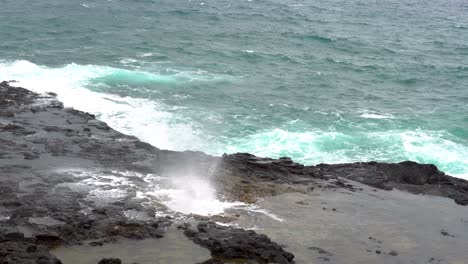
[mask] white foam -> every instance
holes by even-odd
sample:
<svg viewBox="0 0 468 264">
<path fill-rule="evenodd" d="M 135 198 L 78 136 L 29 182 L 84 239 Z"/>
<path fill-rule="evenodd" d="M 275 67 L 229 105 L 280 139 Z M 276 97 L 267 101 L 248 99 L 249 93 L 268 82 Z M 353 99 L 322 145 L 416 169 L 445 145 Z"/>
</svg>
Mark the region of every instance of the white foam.
<svg viewBox="0 0 468 264">
<path fill-rule="evenodd" d="M 152 219 L 144 212 L 135 210 L 131 209 L 133 210 L 127 210 L 123 212 L 124 216 L 128 218 L 129 219 L 134 219 L 142 221 L 146 221 Z"/>
<path fill-rule="evenodd" d="M 204 142 L 203 137 L 204 133 L 197 128 L 195 123 L 183 116 L 182 112 L 177 112 L 177 107 L 172 107 L 156 101 L 138 98 L 124 97 L 107 93 L 101 93 L 89 90 L 89 84 L 107 86 L 105 80 L 101 83 L 102 79 L 120 82 L 128 81 L 135 85 L 144 84 L 148 82 L 152 82 L 168 84 L 176 82 L 193 82 L 198 81 L 202 82 L 224 80 L 229 77 L 214 75 L 202 70 L 192 71 L 181 71 L 174 69 L 165 69 L 163 74 L 119 69 L 105 66 L 69 64 L 58 68 L 53 68 L 42 66 L 23 60 L 8 62 L 0 60 L 0 80 L 18 80 L 15 85 L 27 88 L 39 93 L 52 92 L 58 94 L 58 99 L 63 102 L 66 107 L 72 107 L 76 109 L 94 114 L 101 120 L 107 123 L 113 128 L 123 133 L 132 135 L 159 148 L 175 150 L 207 150 L 207 143 L 211 146 L 213 142 Z"/>
<path fill-rule="evenodd" d="M 109 190 L 105 189 L 101 189 L 91 190 L 88 195 L 86 199 L 86 200 L 93 201 L 96 205 L 101 206 L 109 204 L 115 202 L 119 201 L 123 198 L 127 196 L 127 191 L 122 189 L 116 188 L 115 189 L 111 189 Z"/>
<path fill-rule="evenodd" d="M 275 214 L 272 213 L 265 209 L 259 207 L 255 205 L 251 205 L 245 208 L 248 212 L 249 211 L 256 213 L 259 213 L 264 215 L 270 218 L 279 222 L 283 222 L 286 221 Z"/>
<path fill-rule="evenodd" d="M 140 53 L 136 56 L 141 57 L 150 57 L 156 54 L 149 52 L 147 53 Z"/>
<path fill-rule="evenodd" d="M 194 175 L 185 175 L 170 177 L 163 177 L 152 174 L 148 174 L 144 175 L 139 173 L 128 171 L 121 172 L 117 171 L 106 172 L 96 171 L 69 169 L 63 169 L 59 172 L 71 174 L 80 180 L 75 183 L 65 183 L 58 185 L 70 188 L 75 191 L 87 193 L 86 200 L 94 202 L 97 205 L 104 205 L 115 202 L 127 197 L 146 198 L 154 202 L 162 203 L 168 207 L 171 211 L 186 214 L 194 214 L 206 216 L 221 214 L 227 209 L 239 206 L 244 207 L 246 204 L 239 202 L 230 202 L 222 201 L 217 197 L 215 189 L 211 185 L 210 181 L 206 178 Z M 130 179 L 139 178 L 146 182 L 145 184 L 136 184 Z M 130 217 L 140 217 L 141 215 L 136 216 L 133 212 L 123 212 Z"/>
<path fill-rule="evenodd" d="M 0 80 L 18 80 L 15 85 L 27 88 L 38 93 L 53 92 L 58 94 L 58 99 L 63 102 L 66 107 L 72 107 L 76 109 L 94 114 L 101 120 L 107 123 L 113 128 L 124 133 L 133 135 L 159 148 L 175 150 L 197 150 L 203 144 L 198 136 L 199 132 L 189 123 L 173 122 L 178 118 L 168 110 L 174 111 L 174 107 L 170 107 L 154 101 L 144 99 L 125 97 L 95 92 L 85 88 L 89 81 L 96 78 L 106 76 L 121 70 L 109 67 L 90 65 L 83 66 L 72 63 L 60 68 L 52 68 L 41 66 L 25 61 L 13 61 L 15 62 L 0 63 Z M 178 72 L 175 74 L 187 77 L 189 73 Z"/>
<path fill-rule="evenodd" d="M 194 175 L 182 175 L 169 178 L 156 177 L 153 175 L 149 175 L 145 179 L 148 183 L 148 191 L 139 194 L 140 196 L 155 197 L 161 201 L 173 211 L 188 214 L 196 214 L 206 216 L 214 215 L 223 213 L 226 209 L 244 205 L 242 202 L 228 202 L 219 200 L 214 189 L 211 185 L 210 181 L 206 178 Z"/>
<path fill-rule="evenodd" d="M 137 62 L 138 62 L 138 60 L 131 58 L 124 58 L 119 61 L 121 64 L 131 64 Z"/>
<path fill-rule="evenodd" d="M 277 158 L 284 156 L 290 156 L 296 161 L 307 164 L 330 163 L 339 163 L 365 161 L 374 161 L 397 162 L 407 160 L 436 164 L 440 170 L 456 177 L 467 178 L 468 168 L 468 146 L 449 140 L 450 135 L 440 131 L 419 131 L 395 130 L 380 132 L 354 132 L 349 134 L 332 131 L 328 132 L 319 130 L 299 132 L 294 132 L 281 129 L 271 129 L 247 136 L 232 139 L 226 146 L 226 152 L 230 153 L 241 152 L 248 152 L 260 156 Z"/>
<path fill-rule="evenodd" d="M 57 185 L 57 188 L 66 187 L 74 191 L 86 194 L 86 200 L 94 202 L 97 206 L 105 205 L 120 200 L 132 194 L 127 190 L 136 188 L 134 183 L 130 179 L 134 177 L 140 177 L 143 175 L 132 172 L 117 172 L 119 171 L 104 172 L 96 170 L 90 170 L 70 169 L 65 168 L 56 171 L 59 172 L 68 174 L 77 178 L 78 182 L 64 183 Z"/>
<path fill-rule="evenodd" d="M 0 214 L 0 221 L 6 221 L 10 219 L 10 216 L 8 215 L 4 215 Z"/>
<path fill-rule="evenodd" d="M 171 177 L 163 177 L 153 174 L 144 175 L 133 172 L 119 172 L 113 171 L 114 174 L 121 174 L 117 177 L 98 172 L 84 172 L 79 175 L 80 179 L 85 174 L 92 177 L 83 179 L 80 183 L 94 187 L 93 188 L 87 198 L 101 204 L 105 204 L 124 197 L 129 193 L 124 190 L 130 187 L 135 187 L 137 188 L 135 197 L 140 199 L 144 198 L 165 204 L 172 211 L 188 215 L 193 214 L 205 216 L 210 216 L 222 214 L 230 209 L 247 211 L 262 214 L 275 220 L 281 222 L 285 220 L 268 211 L 253 204 L 246 204 L 242 202 L 236 202 L 224 201 L 219 198 L 209 179 L 207 177 L 194 174 L 182 175 L 175 175 Z M 138 177 L 147 183 L 140 187 L 132 184 L 125 177 Z M 107 186 L 112 186 L 117 188 L 109 190 Z M 164 212 L 157 212 L 162 216 L 167 214 Z M 121 177 L 124 177 L 122 181 L 115 181 Z"/>
<path fill-rule="evenodd" d="M 80 4 L 82 7 L 90 9 L 88 8 L 91 8 L 91 5 L 85 2 L 84 2 Z"/>
<path fill-rule="evenodd" d="M 364 113 L 360 115 L 360 117 L 368 119 L 393 119 L 394 117 L 393 115 L 387 114 L 382 114 L 368 113 Z"/>
<path fill-rule="evenodd" d="M 405 156 L 410 160 L 416 161 L 422 163 L 430 163 L 437 164 L 440 170 L 444 171 L 453 176 L 468 179 L 468 147 L 462 145 L 446 139 L 446 133 L 441 131 L 429 133 L 426 131 L 408 131 L 400 134 L 405 152 Z"/>
<path fill-rule="evenodd" d="M 66 223 L 61 221 L 60 221 L 48 216 L 44 217 L 29 217 L 29 222 L 37 225 L 48 226 L 64 225 Z"/>
</svg>

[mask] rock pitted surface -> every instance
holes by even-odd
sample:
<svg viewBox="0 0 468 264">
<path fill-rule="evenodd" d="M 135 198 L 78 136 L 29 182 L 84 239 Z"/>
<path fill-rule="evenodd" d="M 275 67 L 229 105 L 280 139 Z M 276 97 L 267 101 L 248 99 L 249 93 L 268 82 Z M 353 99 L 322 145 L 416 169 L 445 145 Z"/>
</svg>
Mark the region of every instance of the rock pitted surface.
<svg viewBox="0 0 468 264">
<path fill-rule="evenodd" d="M 381 189 L 388 190 L 394 189 L 404 190 L 417 194 L 425 194 L 445 197 L 453 199 L 457 204 L 464 205 L 468 205 L 468 181 L 461 179 L 449 176 L 438 170 L 436 166 L 431 164 L 421 164 L 410 161 L 396 163 L 386 163 L 370 162 L 343 164 L 336 164 L 332 165 L 326 164 L 317 165 L 316 167 L 321 175 L 332 175 L 350 179 L 356 181 Z"/>
<path fill-rule="evenodd" d="M 451 198 L 459 205 L 468 205 L 468 181 L 450 176 L 442 172 L 433 164 L 422 164 L 410 161 L 406 161 L 398 163 L 366 162 L 362 162 L 339 164 L 320 164 L 316 166 L 303 166 L 286 157 L 278 159 L 262 158 L 246 153 L 238 153 L 223 156 L 222 164 L 223 174 L 242 175 L 243 181 L 284 183 L 291 184 L 324 184 L 319 180 L 324 180 L 333 185 L 342 188 L 353 189 L 352 184 L 344 182 L 338 178 L 344 178 L 363 183 L 370 186 L 384 190 L 398 189 L 407 191 L 416 194 L 424 194 Z"/>
<path fill-rule="evenodd" d="M 254 231 L 218 225 L 212 222 L 202 222 L 197 225 L 196 230 L 187 227 L 184 233 L 196 243 L 209 249 L 215 258 L 227 260 L 253 260 L 260 264 L 269 263 L 273 263 L 284 264 L 293 263 L 294 255 L 284 250 L 276 243 L 271 241 L 266 235 L 258 234 Z"/>
</svg>

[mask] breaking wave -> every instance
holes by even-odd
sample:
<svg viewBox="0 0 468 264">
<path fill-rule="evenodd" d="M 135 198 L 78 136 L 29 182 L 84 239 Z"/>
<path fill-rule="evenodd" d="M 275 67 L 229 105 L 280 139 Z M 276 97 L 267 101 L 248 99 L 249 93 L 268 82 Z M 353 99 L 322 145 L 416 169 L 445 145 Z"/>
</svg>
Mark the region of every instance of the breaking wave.
<svg viewBox="0 0 468 264">
<path fill-rule="evenodd" d="M 219 155 L 223 153 L 248 152 L 261 156 L 272 157 L 290 156 L 296 161 L 311 165 L 321 163 L 338 163 L 375 160 L 379 161 L 396 162 L 406 160 L 435 164 L 443 171 L 451 175 L 468 179 L 468 147 L 454 139 L 450 134 L 443 131 L 409 130 L 399 129 L 381 131 L 356 131 L 352 130 L 337 132 L 319 130 L 307 131 L 281 129 L 261 130 L 242 137 L 215 137 L 205 130 L 202 124 L 193 121 L 184 109 L 164 104 L 156 99 L 134 98 L 124 94 L 118 95 L 109 90 L 116 89 L 121 86 L 137 89 L 152 89 L 194 81 L 210 81 L 218 79 L 205 72 L 183 72 L 172 70 L 166 70 L 159 73 L 115 68 L 105 66 L 69 64 L 59 68 L 42 66 L 26 61 L 21 60 L 10 62 L 0 61 L 0 80 L 17 80 L 19 86 L 25 87 L 37 92 L 55 92 L 66 106 L 92 113 L 115 129 L 135 136 L 159 148 L 175 150 L 200 150 L 210 154 Z M 365 120 L 388 119 L 394 120 L 396 118 L 389 114 L 365 113 L 356 113 Z"/>
</svg>

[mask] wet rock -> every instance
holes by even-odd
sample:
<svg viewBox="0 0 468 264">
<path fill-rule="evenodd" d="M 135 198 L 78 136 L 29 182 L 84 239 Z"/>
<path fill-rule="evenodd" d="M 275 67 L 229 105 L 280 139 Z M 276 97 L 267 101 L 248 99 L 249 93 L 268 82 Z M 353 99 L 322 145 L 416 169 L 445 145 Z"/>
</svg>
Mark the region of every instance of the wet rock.
<svg viewBox="0 0 468 264">
<path fill-rule="evenodd" d="M 195 264 L 224 264 L 225 262 L 221 260 L 211 259 L 203 262 L 197 263 Z"/>
<path fill-rule="evenodd" d="M 97 263 L 99 264 L 122 264 L 122 261 L 120 259 L 116 258 L 106 258 L 102 259 L 102 260 Z"/>
<path fill-rule="evenodd" d="M 9 233 L 4 233 L 3 236 L 3 240 L 8 241 L 22 240 L 24 238 L 24 234 L 20 232 L 11 232 Z"/>
<path fill-rule="evenodd" d="M 33 245 L 30 245 L 32 246 L 28 246 L 26 249 L 26 252 L 31 253 L 36 252 L 37 250 L 37 246 Z"/>
<path fill-rule="evenodd" d="M 319 247 L 309 247 L 308 249 L 315 251 L 320 254 L 322 254 L 328 256 L 333 256 L 333 254 Z"/>
<path fill-rule="evenodd" d="M 273 242 L 266 236 L 252 231 L 218 225 L 212 222 L 202 222 L 197 225 L 197 229 L 195 230 L 189 228 L 184 231 L 185 235 L 196 243 L 210 250 L 213 256 L 225 259 L 239 259 L 254 260 L 260 263 L 293 263 L 294 255 L 283 250 L 277 243 Z"/>
<path fill-rule="evenodd" d="M 235 153 L 237 154 L 223 155 L 222 160 L 222 167 L 245 175 L 249 178 L 253 178 L 256 180 L 271 181 L 287 183 L 291 182 L 293 178 L 291 175 L 307 175 L 314 176 L 314 171 L 306 167 L 301 164 L 295 163 L 289 158 L 272 159 L 256 157 L 256 156 L 246 153 Z"/>
<path fill-rule="evenodd" d="M 90 242 L 89 245 L 94 247 L 97 246 L 102 246 L 103 244 L 103 242 L 97 241 L 92 241 L 94 242 Z"/>
<path fill-rule="evenodd" d="M 36 264 L 62 264 L 62 262 L 54 257 L 51 258 L 46 256 L 42 256 L 38 258 L 37 257 Z"/>
<path fill-rule="evenodd" d="M 164 229 L 160 228 L 159 227 L 158 223 L 154 223 L 150 225 L 146 223 L 142 222 L 138 223 L 139 222 L 121 222 L 113 224 L 108 226 L 107 233 L 112 236 L 119 236 L 131 239 L 136 239 L 151 238 L 149 237 L 155 238 L 159 238 L 163 237 L 164 233 Z"/>
<path fill-rule="evenodd" d="M 421 164 L 409 161 L 394 163 L 362 162 L 343 164 L 320 164 L 316 166 L 320 173 L 325 174 L 330 174 L 341 177 L 346 178 L 372 186 L 379 189 L 390 190 L 394 188 L 417 194 L 427 194 L 445 197 L 453 199 L 457 204 L 464 205 L 468 205 L 468 181 L 461 179 L 449 176 L 438 170 L 436 166 L 431 164 Z"/>
<path fill-rule="evenodd" d="M 0 242 L 0 263 L 10 263 L 14 264 L 18 263 L 25 264 L 35 264 L 39 263 L 48 264 L 61 264 L 61 261 L 56 258 L 48 253 L 46 247 L 33 245 L 31 241 L 10 241 L 8 242 Z"/>
<path fill-rule="evenodd" d="M 445 230 L 441 230 L 441 234 L 444 236 L 452 237 L 456 237 Z"/>
</svg>

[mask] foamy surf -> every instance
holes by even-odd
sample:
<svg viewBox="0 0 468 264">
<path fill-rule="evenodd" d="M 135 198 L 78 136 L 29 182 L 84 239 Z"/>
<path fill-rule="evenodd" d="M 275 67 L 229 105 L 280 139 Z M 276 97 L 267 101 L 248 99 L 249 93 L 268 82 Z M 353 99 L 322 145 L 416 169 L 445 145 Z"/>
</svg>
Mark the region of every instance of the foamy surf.
<svg viewBox="0 0 468 264">
<path fill-rule="evenodd" d="M 468 148 L 443 131 L 411 130 L 398 129 L 383 131 L 356 130 L 352 131 L 328 131 L 320 130 L 302 131 L 279 128 L 268 130 L 262 130 L 239 137 L 214 137 L 203 127 L 203 123 L 196 122 L 181 108 L 167 105 L 154 99 L 133 98 L 103 92 L 122 86 L 134 89 L 155 89 L 155 85 L 170 85 L 183 83 L 187 81 L 208 80 L 213 76 L 203 71 L 183 72 L 172 69 L 166 69 L 160 74 L 136 70 L 119 69 L 105 66 L 69 64 L 60 68 L 53 68 L 37 65 L 27 61 L 15 61 L 13 62 L 0 62 L 0 80 L 19 80 L 18 86 L 22 86 L 37 92 L 56 92 L 60 100 L 67 106 L 94 114 L 113 128 L 124 133 L 132 135 L 159 148 L 175 150 L 200 150 L 213 155 L 219 155 L 224 153 L 247 152 L 260 156 L 273 157 L 289 156 L 299 162 L 310 165 L 321 163 L 337 163 L 375 160 L 389 162 L 396 162 L 406 160 L 436 164 L 442 171 L 457 177 L 468 178 Z M 396 118 L 391 115 L 367 111 L 359 115 L 365 119 L 390 119 L 395 122 Z M 208 112 L 204 115 L 208 117 L 213 113 Z M 346 121 L 340 115 L 340 122 Z"/>
<path fill-rule="evenodd" d="M 381 132 L 369 132 L 365 131 L 349 133 L 335 132 L 328 132 L 320 130 L 299 132 L 294 132 L 282 129 L 272 129 L 244 137 L 231 139 L 225 146 L 228 153 L 241 152 L 247 152 L 262 156 L 275 158 L 288 156 L 301 163 L 312 165 L 322 163 L 347 163 L 365 161 L 398 162 L 406 160 L 410 160 L 422 163 L 431 163 L 437 165 L 439 169 L 453 176 L 467 179 L 468 165 L 468 147 L 450 140 L 450 135 L 444 131 L 400 130 L 392 130 Z"/>
<path fill-rule="evenodd" d="M 91 65 L 84 66 L 75 64 L 70 64 L 60 68 L 51 68 L 34 64 L 27 61 L 17 61 L 10 63 L 0 63 L 0 80 L 18 80 L 15 84 L 39 93 L 52 92 L 56 93 L 65 106 L 94 114 L 101 120 L 107 123 L 116 130 L 133 135 L 159 148 L 177 150 L 198 149 L 200 141 L 197 130 L 190 124 L 173 121 L 178 118 L 169 111 L 175 108 L 150 100 L 120 96 L 92 91 L 86 87 L 93 81 L 99 83 L 107 77 L 111 76 L 110 81 L 115 83 L 134 76 L 139 77 L 132 83 L 139 83 L 151 81 L 174 81 L 169 77 L 165 77 L 143 72 L 136 72 L 108 67 Z"/>
<path fill-rule="evenodd" d="M 148 175 L 145 179 L 149 184 L 148 192 L 143 192 L 138 195 L 143 196 L 155 197 L 161 201 L 171 210 L 175 212 L 179 212 L 185 214 L 195 214 L 205 216 L 210 216 L 220 214 L 224 212 L 227 209 L 242 205 L 245 205 L 240 202 L 233 202 L 221 201 L 217 196 L 216 191 L 211 185 L 210 181 L 206 178 L 194 175 L 182 175 L 175 177 L 160 177 L 152 175 Z"/>
<path fill-rule="evenodd" d="M 392 119 L 394 118 L 393 115 L 387 114 L 382 114 L 368 113 L 364 113 L 360 115 L 360 117 L 368 119 Z"/>
<path fill-rule="evenodd" d="M 170 177 L 162 177 L 150 174 L 143 177 L 148 184 L 147 189 L 139 191 L 137 197 L 144 197 L 152 199 L 156 199 L 168 207 L 169 210 L 187 215 L 194 215 L 208 216 L 221 215 L 231 210 L 241 210 L 264 215 L 278 221 L 284 221 L 281 218 L 255 205 L 245 203 L 237 201 L 227 201 L 221 198 L 208 178 L 203 176 L 199 176 L 194 174 L 188 175 L 177 175 Z"/>
<path fill-rule="evenodd" d="M 241 202 L 236 202 L 222 201 L 217 195 L 209 180 L 195 175 L 175 177 L 162 177 L 158 175 L 150 174 L 143 174 L 130 171 L 106 171 L 69 169 L 65 168 L 57 171 L 75 177 L 78 181 L 71 183 L 63 183 L 56 186 L 56 188 L 66 187 L 74 191 L 82 193 L 86 195 L 85 200 L 93 203 L 98 206 L 104 206 L 123 199 L 132 198 L 144 199 L 147 206 L 154 206 L 154 204 L 164 204 L 170 212 L 158 211 L 157 214 L 170 215 L 177 213 L 188 215 L 194 214 L 204 216 L 211 216 L 221 214 L 229 209 L 246 207 L 247 205 Z M 137 212 L 130 212 L 125 212 L 131 217 L 140 217 Z M 140 179 L 146 184 L 141 184 L 141 181 L 134 182 L 135 177 Z"/>
<path fill-rule="evenodd" d="M 192 215 L 211 216 L 223 214 L 230 210 L 241 210 L 264 215 L 274 220 L 282 222 L 284 220 L 276 215 L 256 205 L 248 204 L 241 202 L 221 200 L 208 178 L 195 175 L 175 175 L 171 177 L 163 177 L 152 174 L 145 175 L 133 172 L 119 172 L 115 171 L 110 173 L 71 170 L 70 172 L 78 178 L 84 178 L 80 182 L 67 186 L 76 190 L 77 186 L 81 186 L 81 190 L 89 190 L 87 200 L 93 201 L 97 204 L 104 205 L 122 198 L 129 194 L 126 189 L 136 188 L 128 178 L 137 177 L 142 179 L 147 183 L 142 187 L 137 187 L 136 197 L 148 199 L 152 201 L 164 204 L 172 212 L 168 215 L 175 213 L 181 213 L 185 215 Z"/>
</svg>

